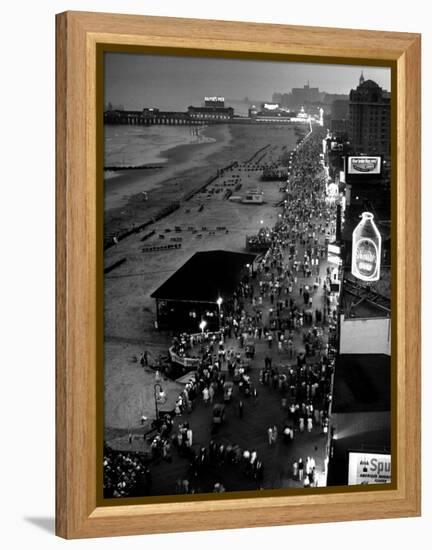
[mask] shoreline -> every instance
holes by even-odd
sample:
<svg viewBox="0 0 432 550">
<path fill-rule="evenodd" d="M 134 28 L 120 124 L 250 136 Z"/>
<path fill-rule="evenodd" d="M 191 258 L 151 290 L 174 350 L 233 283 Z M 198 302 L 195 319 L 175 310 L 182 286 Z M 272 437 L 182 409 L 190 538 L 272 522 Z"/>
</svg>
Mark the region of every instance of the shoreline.
<svg viewBox="0 0 432 550">
<path fill-rule="evenodd" d="M 126 206 L 133 197 L 145 192 L 152 191 L 165 184 L 175 178 L 181 177 L 183 173 L 205 164 L 208 158 L 219 152 L 230 144 L 231 140 L 230 128 L 226 124 L 215 127 L 206 126 L 199 131 L 205 141 L 192 140 L 192 142 L 175 145 L 159 152 L 159 163 L 150 163 L 157 166 L 149 167 L 144 170 L 137 167 L 131 167 L 124 170 L 120 169 L 111 172 L 109 176 L 104 171 L 105 203 L 105 216 L 113 210 Z"/>
<path fill-rule="evenodd" d="M 109 171 L 120 171 L 124 170 L 162 168 L 169 162 L 169 152 L 174 149 L 185 146 L 186 147 L 193 145 L 199 145 L 216 142 L 217 138 L 210 137 L 205 135 L 205 130 L 210 128 L 206 125 L 205 125 L 196 129 L 195 133 L 189 133 L 189 139 L 184 139 L 184 143 L 161 145 L 156 153 L 147 152 L 146 157 L 144 161 L 136 164 L 111 164 L 108 162 L 104 167 L 104 178 L 107 179 L 110 177 Z"/>
<path fill-rule="evenodd" d="M 207 126 L 199 130 L 199 131 L 206 141 L 199 142 L 195 141 L 190 143 L 180 144 L 161 151 L 160 157 L 166 159 L 166 164 L 171 163 L 179 163 L 183 158 L 187 162 L 191 160 L 192 154 L 201 152 L 203 162 L 207 156 L 211 155 L 214 151 L 199 150 L 201 145 L 207 145 L 216 144 L 222 147 L 227 146 L 231 140 L 231 133 L 228 125 L 221 125 L 219 126 Z M 216 137 L 209 136 L 204 134 L 216 134 Z"/>
</svg>

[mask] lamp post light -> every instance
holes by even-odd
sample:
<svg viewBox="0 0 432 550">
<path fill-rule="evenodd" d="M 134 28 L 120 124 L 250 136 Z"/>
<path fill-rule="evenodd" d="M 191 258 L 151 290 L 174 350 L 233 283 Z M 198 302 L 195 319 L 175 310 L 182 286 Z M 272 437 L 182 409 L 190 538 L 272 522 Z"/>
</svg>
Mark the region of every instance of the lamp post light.
<svg viewBox="0 0 432 550">
<path fill-rule="evenodd" d="M 207 324 L 208 323 L 204 320 L 202 320 L 199 325 L 199 327 L 201 330 L 202 334 L 204 334 L 204 330 Z"/>
<path fill-rule="evenodd" d="M 219 296 L 216 301 L 218 308 L 218 327 L 220 331 L 221 325 L 221 305 L 223 301 L 222 297 Z"/>
<path fill-rule="evenodd" d="M 161 384 L 157 383 L 155 384 L 154 385 L 154 395 L 155 403 L 156 421 L 158 421 L 159 417 L 158 403 L 158 399 L 162 399 L 165 395 L 162 387 Z"/>
</svg>

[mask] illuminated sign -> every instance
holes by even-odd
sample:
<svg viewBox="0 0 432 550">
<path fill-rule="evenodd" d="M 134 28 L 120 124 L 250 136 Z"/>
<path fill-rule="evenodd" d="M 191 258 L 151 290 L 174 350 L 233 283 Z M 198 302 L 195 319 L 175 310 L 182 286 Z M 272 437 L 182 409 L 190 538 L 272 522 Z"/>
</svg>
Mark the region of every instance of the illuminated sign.
<svg viewBox="0 0 432 550">
<path fill-rule="evenodd" d="M 327 149 L 327 140 L 325 139 L 323 139 L 322 142 L 323 153 L 325 153 Z"/>
<path fill-rule="evenodd" d="M 342 260 L 340 256 L 341 251 L 339 246 L 332 244 L 328 244 L 328 257 L 327 255 L 328 262 L 334 264 L 338 266 L 342 265 Z"/>
<path fill-rule="evenodd" d="M 334 264 L 338 266 L 341 266 L 342 264 L 342 259 L 336 255 L 328 254 L 328 259 L 327 257 L 328 262 Z"/>
<path fill-rule="evenodd" d="M 364 281 L 378 281 L 380 277 L 381 245 L 381 236 L 373 220 L 373 214 L 365 211 L 362 215 L 362 219 L 353 232 L 352 239 L 352 259 L 351 272 L 357 278 Z"/>
<path fill-rule="evenodd" d="M 348 485 L 353 485 L 382 484 L 391 482 L 391 455 L 387 454 L 370 453 L 366 453 L 358 452 L 349 452 L 348 479 Z"/>
<path fill-rule="evenodd" d="M 381 174 L 381 157 L 377 156 L 360 156 L 358 157 L 348 157 L 348 167 L 347 174 Z"/>
<path fill-rule="evenodd" d="M 264 103 L 263 106 L 264 109 L 269 110 L 277 110 L 279 108 L 279 104 L 275 103 Z"/>
<path fill-rule="evenodd" d="M 204 100 L 207 102 L 224 102 L 225 100 L 225 98 L 221 96 L 205 96 Z"/>
<path fill-rule="evenodd" d="M 341 206 L 342 212 L 345 212 L 346 208 L 346 197 L 344 196 L 342 196 L 341 201 Z M 342 221 L 344 221 L 343 219 Z"/>
<path fill-rule="evenodd" d="M 327 187 L 327 195 L 331 197 L 337 197 L 339 192 L 339 188 L 337 184 L 333 182 L 334 183 L 330 183 Z"/>
</svg>

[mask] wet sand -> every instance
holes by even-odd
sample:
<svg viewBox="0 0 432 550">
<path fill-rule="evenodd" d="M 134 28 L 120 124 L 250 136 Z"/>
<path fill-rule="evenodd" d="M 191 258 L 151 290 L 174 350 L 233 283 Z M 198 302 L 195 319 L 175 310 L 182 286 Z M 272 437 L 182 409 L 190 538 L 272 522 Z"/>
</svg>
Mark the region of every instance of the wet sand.
<svg viewBox="0 0 432 550">
<path fill-rule="evenodd" d="M 214 142 L 214 138 L 205 136 L 203 132 L 208 126 L 158 125 L 146 126 L 124 125 L 106 125 L 104 129 L 105 150 L 104 155 L 104 167 L 115 166 L 139 166 L 151 164 L 164 164 L 168 160 L 162 156 L 164 152 L 177 146 L 188 144 L 200 144 Z"/>
<path fill-rule="evenodd" d="M 104 183 L 105 187 L 104 197 L 105 207 L 105 212 L 125 206 L 131 198 L 143 192 L 148 192 L 164 184 L 181 173 L 192 170 L 203 165 L 208 158 L 230 145 L 231 141 L 230 129 L 228 125 L 222 125 L 204 128 L 200 130 L 201 137 L 193 135 L 190 143 L 180 145 L 161 151 L 159 155 L 152 160 L 151 165 L 160 164 L 158 169 L 144 169 L 118 171 L 106 174 Z"/>
</svg>

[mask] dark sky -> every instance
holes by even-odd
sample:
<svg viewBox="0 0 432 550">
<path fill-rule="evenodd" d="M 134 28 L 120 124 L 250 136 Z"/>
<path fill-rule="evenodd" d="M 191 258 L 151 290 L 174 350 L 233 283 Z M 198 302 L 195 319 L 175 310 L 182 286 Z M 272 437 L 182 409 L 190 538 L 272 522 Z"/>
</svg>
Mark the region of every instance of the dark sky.
<svg viewBox="0 0 432 550">
<path fill-rule="evenodd" d="M 115 105 L 122 104 L 125 109 L 141 109 L 146 106 L 167 109 L 185 110 L 188 105 L 200 105 L 206 95 L 221 95 L 228 99 L 241 99 L 246 96 L 253 100 L 270 100 L 273 92 L 289 92 L 292 87 L 302 87 L 309 80 L 311 86 L 330 93 L 347 93 L 358 85 L 358 80 L 362 69 L 366 79 L 372 79 L 385 89 L 390 90 L 390 69 L 386 68 L 280 62 L 165 56 L 119 53 L 108 53 L 105 60 L 105 102 L 109 101 Z"/>
</svg>

